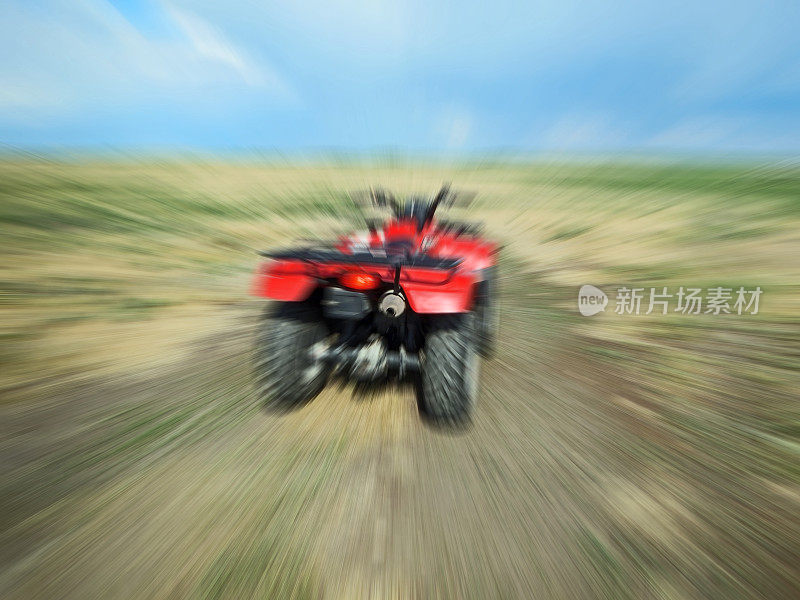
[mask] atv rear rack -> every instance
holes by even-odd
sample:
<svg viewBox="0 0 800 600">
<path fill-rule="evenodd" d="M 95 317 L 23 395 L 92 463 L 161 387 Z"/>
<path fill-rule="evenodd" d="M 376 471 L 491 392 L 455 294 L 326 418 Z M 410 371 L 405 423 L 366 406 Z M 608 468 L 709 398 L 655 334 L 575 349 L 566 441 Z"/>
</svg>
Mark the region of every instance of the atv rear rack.
<svg viewBox="0 0 800 600">
<path fill-rule="evenodd" d="M 276 251 L 259 251 L 259 255 L 278 260 L 297 260 L 311 262 L 330 262 L 352 264 L 362 264 L 381 265 L 393 267 L 415 267 L 448 270 L 454 269 L 461 263 L 463 259 L 443 258 L 434 257 L 427 255 L 397 256 L 377 255 L 367 252 L 348 254 L 334 250 L 306 248 L 293 249 Z"/>
</svg>

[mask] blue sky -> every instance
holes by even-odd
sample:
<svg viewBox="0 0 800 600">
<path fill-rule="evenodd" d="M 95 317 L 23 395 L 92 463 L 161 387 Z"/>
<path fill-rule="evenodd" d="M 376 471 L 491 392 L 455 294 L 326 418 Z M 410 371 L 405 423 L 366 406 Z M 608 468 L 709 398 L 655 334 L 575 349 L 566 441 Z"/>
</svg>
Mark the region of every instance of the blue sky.
<svg viewBox="0 0 800 600">
<path fill-rule="evenodd" d="M 708 152 L 800 152 L 800 1 L 783 1 L 550 1 L 436 2 L 432 0 L 368 1 L 139 0 L 5 0 L 0 7 L 0 144 L 15 147 L 183 148 L 217 151 L 255 148 L 300 151 L 332 148 L 362 152 L 378 148 L 452 153 L 494 150 L 561 152 L 673 151 Z"/>
</svg>

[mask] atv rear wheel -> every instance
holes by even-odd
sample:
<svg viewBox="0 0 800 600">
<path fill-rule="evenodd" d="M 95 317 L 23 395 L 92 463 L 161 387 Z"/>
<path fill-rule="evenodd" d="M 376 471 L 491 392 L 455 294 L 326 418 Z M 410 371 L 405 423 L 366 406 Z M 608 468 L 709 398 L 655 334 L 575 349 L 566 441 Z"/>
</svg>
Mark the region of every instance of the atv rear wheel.
<svg viewBox="0 0 800 600">
<path fill-rule="evenodd" d="M 475 301 L 476 324 L 479 353 L 486 358 L 493 356 L 499 324 L 499 313 L 497 305 L 497 269 L 495 265 L 486 269 L 486 278 L 478 285 Z"/>
<path fill-rule="evenodd" d="M 444 316 L 426 338 L 424 363 L 421 376 L 423 408 L 429 417 L 438 422 L 451 423 L 459 423 L 469 419 L 477 401 L 479 365 L 480 361 L 473 314 Z"/>
<path fill-rule="evenodd" d="M 306 402 L 318 394 L 327 383 L 328 369 L 324 364 L 314 360 L 310 353 L 313 346 L 324 341 L 329 332 L 316 309 L 304 303 L 287 302 L 276 304 L 268 309 L 261 321 L 256 352 L 256 382 L 259 399 L 271 407 L 288 408 Z"/>
</svg>

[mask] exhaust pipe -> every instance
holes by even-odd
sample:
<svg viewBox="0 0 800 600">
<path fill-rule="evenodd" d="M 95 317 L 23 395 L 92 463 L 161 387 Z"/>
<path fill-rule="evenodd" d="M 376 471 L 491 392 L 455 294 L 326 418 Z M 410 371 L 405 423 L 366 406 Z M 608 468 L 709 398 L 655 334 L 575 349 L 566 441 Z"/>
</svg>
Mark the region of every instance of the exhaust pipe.
<svg viewBox="0 0 800 600">
<path fill-rule="evenodd" d="M 402 295 L 393 291 L 388 291 L 379 299 L 378 308 L 381 313 L 389 317 L 399 317 L 405 311 L 406 305 L 406 300 Z"/>
</svg>

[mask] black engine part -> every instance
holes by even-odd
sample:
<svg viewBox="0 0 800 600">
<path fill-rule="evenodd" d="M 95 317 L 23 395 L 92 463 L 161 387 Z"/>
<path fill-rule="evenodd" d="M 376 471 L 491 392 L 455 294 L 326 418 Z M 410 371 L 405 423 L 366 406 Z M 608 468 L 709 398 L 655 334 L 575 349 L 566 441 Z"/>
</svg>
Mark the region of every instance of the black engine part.
<svg viewBox="0 0 800 600">
<path fill-rule="evenodd" d="M 366 295 L 362 293 L 335 287 L 326 287 L 323 292 L 322 305 L 324 315 L 329 318 L 338 319 L 360 319 L 365 317 L 370 313 L 371 307 L 369 299 Z"/>
</svg>

